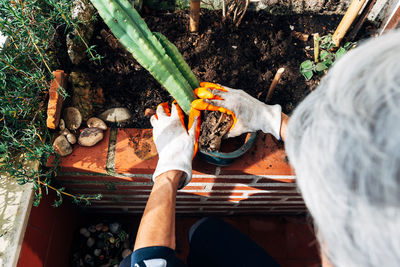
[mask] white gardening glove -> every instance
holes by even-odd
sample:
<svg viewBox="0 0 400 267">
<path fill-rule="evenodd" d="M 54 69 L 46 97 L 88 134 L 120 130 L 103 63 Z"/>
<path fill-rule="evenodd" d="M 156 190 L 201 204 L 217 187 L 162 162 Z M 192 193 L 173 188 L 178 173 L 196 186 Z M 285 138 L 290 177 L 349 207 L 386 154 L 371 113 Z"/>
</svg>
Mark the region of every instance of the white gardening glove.
<svg viewBox="0 0 400 267">
<path fill-rule="evenodd" d="M 153 183 L 155 178 L 161 174 L 170 170 L 179 170 L 184 172 L 184 181 L 180 188 L 184 187 L 190 182 L 192 175 L 192 162 L 194 150 L 195 138 L 195 127 L 197 123 L 197 118 L 188 132 L 183 126 L 179 117 L 177 107 L 180 109 L 177 104 L 172 104 L 172 111 L 170 116 L 165 111 L 163 105 L 159 105 L 157 109 L 156 114 L 152 116 L 150 120 L 153 127 L 153 138 L 158 152 L 159 158 L 156 169 L 152 177 Z"/>
<path fill-rule="evenodd" d="M 268 105 L 251 96 L 242 90 L 238 89 L 233 89 L 228 87 L 222 86 L 227 92 L 217 89 L 209 88 L 213 95 L 221 98 L 224 100 L 214 100 L 206 99 L 204 101 L 214 106 L 222 107 L 231 111 L 236 115 L 237 122 L 234 126 L 226 135 L 226 137 L 235 137 L 247 132 L 253 132 L 261 130 L 265 133 L 271 133 L 276 139 L 280 140 L 281 116 L 281 105 Z"/>
</svg>

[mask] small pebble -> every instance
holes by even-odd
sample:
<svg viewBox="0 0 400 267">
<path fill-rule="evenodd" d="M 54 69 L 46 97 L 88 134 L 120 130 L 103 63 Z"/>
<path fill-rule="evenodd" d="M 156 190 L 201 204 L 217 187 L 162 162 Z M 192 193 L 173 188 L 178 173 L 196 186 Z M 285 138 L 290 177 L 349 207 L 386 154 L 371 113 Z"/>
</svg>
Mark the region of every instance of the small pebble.
<svg viewBox="0 0 400 267">
<path fill-rule="evenodd" d="M 120 108 L 112 108 L 107 110 L 101 114 L 100 113 L 99 118 L 105 121 L 109 122 L 113 122 L 118 123 L 123 122 L 129 120 L 132 116 L 129 110 L 125 108 Z"/>
<path fill-rule="evenodd" d="M 53 144 L 53 149 L 54 147 L 55 152 L 61 156 L 66 156 L 72 153 L 73 149 L 72 147 L 64 135 L 59 135 L 55 140 Z"/>
<path fill-rule="evenodd" d="M 102 251 L 101 249 L 95 249 L 93 253 L 96 257 L 100 256 Z"/>
<path fill-rule="evenodd" d="M 154 109 L 146 108 L 144 114 L 146 117 L 150 117 L 156 114 L 156 111 Z"/>
<path fill-rule="evenodd" d="M 89 128 L 98 128 L 102 130 L 107 130 L 107 126 L 101 119 L 94 117 L 91 118 L 87 120 L 87 124 Z"/>
<path fill-rule="evenodd" d="M 97 128 L 85 128 L 81 133 L 78 139 L 78 143 L 82 146 L 86 146 L 88 147 L 93 146 L 99 142 L 103 139 L 104 135 L 102 130 Z"/>
<path fill-rule="evenodd" d="M 66 136 L 71 133 L 70 132 L 67 128 L 64 128 L 64 130 L 60 131 L 60 134 Z"/>
<path fill-rule="evenodd" d="M 94 225 L 90 225 L 92 226 L 88 227 L 88 231 L 92 233 L 95 233 L 96 231 L 96 226 Z"/>
<path fill-rule="evenodd" d="M 66 128 L 67 128 L 70 130 L 75 130 L 79 128 L 82 122 L 82 116 L 80 112 L 77 108 L 71 107 L 69 107 L 64 110 L 64 119 Z"/>
<path fill-rule="evenodd" d="M 65 128 L 65 123 L 63 119 L 60 119 L 59 126 L 59 127 L 62 132 Z"/>
<path fill-rule="evenodd" d="M 95 227 L 97 231 L 101 231 L 103 227 L 103 225 L 104 224 L 100 223 L 95 226 Z"/>
<path fill-rule="evenodd" d="M 119 223 L 115 222 L 115 223 L 110 224 L 110 230 L 113 234 L 117 234 L 120 230 L 121 229 L 121 225 Z"/>
<path fill-rule="evenodd" d="M 66 135 L 66 138 L 70 144 L 75 144 L 77 140 L 74 134 L 70 133 Z"/>
<path fill-rule="evenodd" d="M 81 228 L 80 230 L 80 234 L 84 235 L 83 236 L 87 238 L 90 237 L 90 232 L 86 229 L 88 228 Z"/>
<path fill-rule="evenodd" d="M 109 229 L 110 228 L 106 225 L 104 225 L 102 229 L 103 232 L 107 232 Z"/>
<path fill-rule="evenodd" d="M 90 249 L 95 243 L 95 239 L 91 237 L 89 237 L 86 243 L 86 244 Z"/>
</svg>

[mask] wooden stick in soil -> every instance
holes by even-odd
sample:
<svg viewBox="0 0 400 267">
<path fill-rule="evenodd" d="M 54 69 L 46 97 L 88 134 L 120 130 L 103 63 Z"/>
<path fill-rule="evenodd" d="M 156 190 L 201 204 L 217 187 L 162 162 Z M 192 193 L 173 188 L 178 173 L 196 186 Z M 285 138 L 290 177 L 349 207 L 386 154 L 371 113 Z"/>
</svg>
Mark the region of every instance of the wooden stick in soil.
<svg viewBox="0 0 400 267">
<path fill-rule="evenodd" d="M 314 44 L 314 59 L 315 63 L 318 63 L 319 59 L 319 33 L 315 33 L 313 36 Z"/>
<path fill-rule="evenodd" d="M 354 40 L 365 21 L 370 13 L 375 4 L 376 4 L 377 0 L 369 0 L 362 12 L 358 20 L 353 28 L 348 35 L 348 36 L 346 39 L 350 41 L 354 41 Z"/>
<path fill-rule="evenodd" d="M 341 41 L 357 16 L 359 12 L 363 6 L 366 0 L 352 0 L 351 4 L 350 5 L 340 23 L 333 35 L 332 37 L 332 41 L 333 41 L 336 47 L 338 47 L 339 46 Z"/>
<path fill-rule="evenodd" d="M 198 32 L 199 25 L 200 9 L 200 0 L 191 0 L 190 5 L 190 32 Z"/>
<path fill-rule="evenodd" d="M 272 96 L 276 86 L 280 80 L 282 74 L 285 70 L 285 68 L 279 68 L 276 73 L 272 82 L 268 90 L 267 97 L 266 95 L 265 103 L 268 103 L 270 100 Z"/>
</svg>

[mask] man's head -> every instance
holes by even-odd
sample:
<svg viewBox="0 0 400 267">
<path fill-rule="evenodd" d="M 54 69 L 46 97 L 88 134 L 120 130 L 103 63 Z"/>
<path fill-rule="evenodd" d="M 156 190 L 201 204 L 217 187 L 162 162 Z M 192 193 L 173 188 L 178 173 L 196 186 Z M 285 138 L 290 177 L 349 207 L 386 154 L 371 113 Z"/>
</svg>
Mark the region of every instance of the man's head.
<svg viewBox="0 0 400 267">
<path fill-rule="evenodd" d="M 399 266 L 400 262 L 400 32 L 396 31 L 366 42 L 359 47 L 351 51 L 336 63 L 323 80 L 318 88 L 307 97 L 294 112 L 289 123 L 286 149 L 290 160 L 296 171 L 299 187 L 316 225 L 323 252 L 335 267 Z"/>
</svg>

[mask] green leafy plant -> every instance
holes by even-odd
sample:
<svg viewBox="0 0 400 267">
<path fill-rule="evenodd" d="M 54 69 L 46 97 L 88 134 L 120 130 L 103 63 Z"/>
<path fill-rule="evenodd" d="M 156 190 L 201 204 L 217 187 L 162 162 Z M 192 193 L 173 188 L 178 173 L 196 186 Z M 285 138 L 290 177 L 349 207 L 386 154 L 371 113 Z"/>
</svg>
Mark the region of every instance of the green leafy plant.
<svg viewBox="0 0 400 267">
<path fill-rule="evenodd" d="M 52 184 L 52 179 L 57 171 L 57 159 L 54 167 L 49 168 L 45 167 L 49 156 L 55 152 L 51 144 L 52 136 L 46 126 L 46 100 L 50 82 L 53 77 L 52 70 L 58 69 L 54 55 L 54 38 L 57 26 L 64 25 L 67 31 L 78 27 L 77 22 L 72 21 L 70 17 L 71 2 L 67 0 L 1 0 L 0 5 L 0 32 L 8 38 L 8 43 L 0 51 L 0 173 L 6 173 L 20 184 L 32 183 L 35 190 L 34 205 L 39 205 L 42 195 L 52 189 L 59 195 L 53 206 L 58 206 L 62 203 L 62 195 L 70 197 L 76 202 L 88 204 L 90 200 L 99 199 L 100 195 L 93 196 L 68 194 L 65 190 Z M 87 40 L 81 40 L 86 44 L 88 56 L 95 62 L 102 58 L 94 51 L 94 47 L 88 45 Z M 40 163 L 39 169 L 27 170 L 24 165 L 25 160 Z M 66 91 L 60 87 L 60 92 L 63 96 L 67 96 Z"/>
<path fill-rule="evenodd" d="M 195 99 L 193 89 L 199 86 L 199 83 L 191 70 L 176 47 L 171 43 L 161 33 L 152 33 L 146 24 L 137 12 L 127 0 L 92 0 L 91 1 L 98 11 L 100 15 L 116 37 L 142 66 L 147 69 L 162 86 L 175 98 L 182 109 L 187 114 L 189 114 L 191 102 Z"/>
<path fill-rule="evenodd" d="M 352 42 L 347 42 L 343 47 L 339 47 L 336 51 L 333 51 L 335 45 L 332 41 L 332 35 L 325 35 L 327 36 L 318 37 L 318 43 L 315 47 L 314 53 L 318 53 L 317 54 L 316 58 L 319 59 L 315 61 L 307 60 L 301 63 L 300 68 L 300 73 L 304 76 L 307 81 L 313 77 L 314 73 L 318 74 L 322 74 L 330 68 L 334 63 L 336 61 L 342 57 L 345 53 L 357 44 Z"/>
</svg>

